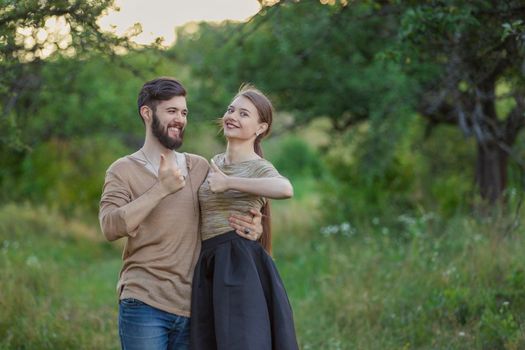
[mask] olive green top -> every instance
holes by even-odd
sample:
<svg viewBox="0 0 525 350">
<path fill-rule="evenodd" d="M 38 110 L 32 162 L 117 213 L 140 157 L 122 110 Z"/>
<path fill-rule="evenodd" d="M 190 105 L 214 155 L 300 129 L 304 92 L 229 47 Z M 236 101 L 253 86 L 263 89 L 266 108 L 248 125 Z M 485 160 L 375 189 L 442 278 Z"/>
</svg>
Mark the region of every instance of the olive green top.
<svg viewBox="0 0 525 350">
<path fill-rule="evenodd" d="M 210 189 L 208 182 L 205 180 L 200 187 L 198 193 L 201 212 L 201 233 L 202 241 L 230 231 L 232 230 L 228 220 L 230 214 L 248 214 L 250 209 L 255 209 L 260 210 L 265 202 L 265 198 L 251 194 L 234 190 L 228 190 L 222 193 L 213 193 Z M 213 156 L 213 160 L 221 171 L 230 176 L 246 178 L 281 177 L 281 176 L 272 164 L 268 161 L 262 158 L 240 162 L 235 164 L 225 164 L 225 153 Z"/>
</svg>

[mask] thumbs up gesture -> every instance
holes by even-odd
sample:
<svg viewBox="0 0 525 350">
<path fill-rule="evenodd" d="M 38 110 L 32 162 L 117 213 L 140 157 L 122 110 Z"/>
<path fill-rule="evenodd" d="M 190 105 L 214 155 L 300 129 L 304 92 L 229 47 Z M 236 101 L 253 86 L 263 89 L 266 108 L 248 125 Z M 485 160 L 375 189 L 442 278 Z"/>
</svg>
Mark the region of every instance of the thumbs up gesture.
<svg viewBox="0 0 525 350">
<path fill-rule="evenodd" d="M 207 180 L 209 184 L 210 190 L 214 193 L 221 193 L 229 189 L 229 177 L 220 170 L 213 160 L 211 160 L 210 165 L 210 169 Z"/>
<path fill-rule="evenodd" d="M 166 158 L 169 158 L 169 155 L 161 154 L 160 163 L 158 173 L 159 182 L 166 192 L 170 194 L 176 192 L 185 186 L 185 178 L 182 174 L 180 170 L 172 160 Z"/>
</svg>

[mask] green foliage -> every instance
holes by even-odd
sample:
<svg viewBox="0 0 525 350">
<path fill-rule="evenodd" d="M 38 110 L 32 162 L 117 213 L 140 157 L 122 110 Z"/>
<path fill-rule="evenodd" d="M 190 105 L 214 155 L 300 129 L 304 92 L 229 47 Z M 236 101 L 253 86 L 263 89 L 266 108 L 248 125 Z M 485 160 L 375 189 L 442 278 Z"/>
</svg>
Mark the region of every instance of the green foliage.
<svg viewBox="0 0 525 350">
<path fill-rule="evenodd" d="M 494 312 L 490 309 L 485 311 L 482 316 L 480 322 L 480 332 L 482 335 L 480 342 L 485 349 L 496 349 L 519 348 L 519 344 L 524 345 L 524 341 L 520 337 L 520 331 L 518 323 L 515 320 L 514 315 L 506 310 L 508 306 L 503 306 L 498 312 Z"/>
<path fill-rule="evenodd" d="M 47 62 L 42 69 L 41 78 L 43 85 L 41 89 L 23 94 L 20 98 L 32 108 L 21 110 L 18 115 L 18 122 L 24 122 L 24 131 L 21 136 L 24 143 L 31 146 L 56 137 L 64 139 L 111 132 L 114 136 L 131 143 L 137 143 L 142 139 L 144 130 L 136 104 L 138 92 L 146 80 L 172 70 L 180 72 L 184 80 L 184 75 L 179 66 L 164 58 L 155 51 L 149 52 L 132 52 L 117 61 L 112 61 L 102 57 L 94 57 L 88 60 L 80 61 L 78 59 L 62 58 Z M 135 73 L 130 67 L 141 73 Z"/>
<path fill-rule="evenodd" d="M 212 100 L 213 105 L 224 105 L 242 82 L 251 82 L 268 93 L 279 110 L 293 111 L 298 123 L 303 124 L 316 117 L 328 116 L 336 128 L 344 129 L 367 118 L 401 117 L 400 109 L 409 104 L 410 87 L 397 66 L 374 58 L 377 53 L 388 48 L 391 43 L 374 35 L 379 31 L 389 32 L 397 24 L 394 17 L 381 18 L 370 15 L 373 7 L 364 1 L 348 6 L 340 4 L 324 5 L 316 1 L 300 1 L 295 2 L 283 2 L 265 9 L 250 22 L 243 24 L 212 25 L 203 23 L 196 29 L 194 24 L 179 31 L 177 43 L 173 49 L 185 63 L 191 66 L 193 76 L 199 80 L 196 91 Z"/>
<path fill-rule="evenodd" d="M 224 104 L 242 82 L 252 82 L 269 93 L 278 108 L 293 113 L 295 124 L 304 124 L 315 118 L 328 117 L 335 131 L 343 131 L 367 122 L 367 140 L 361 148 L 379 173 L 392 165 L 393 152 L 407 124 L 417 112 L 429 121 L 429 128 L 439 123 L 453 124 L 459 127 L 465 135 L 474 136 L 480 152 L 492 148 L 495 153 L 509 153 L 524 122 L 523 81 L 522 63 L 525 45 L 523 31 L 523 8 L 520 1 L 499 2 L 446 0 L 437 3 L 406 1 L 389 2 L 357 1 L 349 3 L 342 1 L 308 1 L 280 2 L 264 9 L 248 23 L 220 25 L 193 24 L 179 31 L 179 39 L 172 52 L 180 53 L 178 57 L 189 65 L 193 76 L 199 80 L 196 87 L 199 94 L 211 97 L 213 106 Z M 506 164 L 500 165 L 490 157 L 479 156 L 477 179 L 481 195 L 493 202 L 504 193 L 505 174 Z M 494 93 L 497 86 L 507 87 L 508 94 Z M 359 172 L 374 180 L 377 174 Z M 456 199 L 450 199 L 448 206 L 453 206 Z"/>
<path fill-rule="evenodd" d="M 444 217 L 451 217 L 459 212 L 468 213 L 475 204 L 476 199 L 474 181 L 475 175 L 470 165 L 475 157 L 475 148 L 472 140 L 465 142 L 464 136 L 457 130 L 443 126 L 434 128 L 428 135 L 424 136 L 425 123 L 417 118 L 408 123 L 399 135 L 396 143 L 391 145 L 388 158 L 383 154 L 378 156 L 371 151 L 370 139 L 367 134 L 367 125 L 352 130 L 338 138 L 332 138 L 332 145 L 324 157 L 327 168 L 328 179 L 322 186 L 325 195 L 323 209 L 329 221 L 357 221 L 368 220 L 372 217 L 396 216 L 406 212 L 418 212 L 422 209 L 433 211 Z M 512 200 L 510 207 L 515 207 L 519 199 L 515 189 L 521 188 L 520 178 L 514 176 L 509 183 L 509 196 Z"/>
<path fill-rule="evenodd" d="M 478 154 L 476 168 L 476 177 L 481 197 L 494 204 L 505 195 L 507 171 L 507 156 L 517 159 L 513 149 L 517 137 L 525 124 L 525 81 L 523 71 L 523 60 L 525 56 L 525 27 L 521 24 L 525 14 L 522 1 L 508 1 L 504 2 L 479 0 L 466 2 L 462 1 L 448 0 L 434 3 L 422 2 L 408 2 L 401 16 L 401 28 L 399 34 L 399 48 L 404 71 L 420 85 L 418 111 L 433 124 L 442 123 L 457 125 L 465 135 L 475 138 Z M 507 94 L 500 93 L 503 86 Z M 435 74 L 427 74 L 427 69 Z"/>
<path fill-rule="evenodd" d="M 413 196 L 417 193 L 418 169 L 418 157 L 411 151 L 413 138 L 417 133 L 417 123 L 405 130 L 397 144 L 391 146 L 387 156 L 383 154 L 370 153 L 367 147 L 370 143 L 367 125 L 353 129 L 338 138 L 334 138 L 333 145 L 328 151 L 325 157 L 329 176 L 324 187 L 323 209 L 329 221 L 339 221 L 368 219 L 374 216 L 389 216 L 398 214 L 414 208 L 418 200 Z"/>
<path fill-rule="evenodd" d="M 87 211 L 94 214 L 98 211 L 98 205 L 102 189 L 104 172 L 112 162 L 128 153 L 128 149 L 121 144 L 118 140 L 107 135 L 101 135 L 97 137 L 77 138 L 68 141 L 56 139 L 40 145 L 26 157 L 21 165 L 21 172 L 16 181 L 18 186 L 15 193 L 22 198 L 53 208 L 59 209 L 63 212 L 71 214 L 77 211 Z"/>
<path fill-rule="evenodd" d="M 101 31 L 97 22 L 99 16 L 112 4 L 113 0 L 71 1 L 54 0 L 47 1 L 21 0 L 23 1 L 2 0 L 0 8 L 0 84 L 0 99 L 2 114 L 8 118 L 0 118 L 0 126 L 5 132 L 0 137 L 0 144 L 11 148 L 20 149 L 24 144 L 15 136 L 26 133 L 26 120 L 18 120 L 19 116 L 24 116 L 39 108 L 32 97 L 24 97 L 46 87 L 41 78 L 42 69 L 45 65 L 44 59 L 74 56 L 78 60 L 97 54 L 115 57 L 114 50 L 130 48 L 126 37 L 120 38 Z"/>
<path fill-rule="evenodd" d="M 295 178 L 320 178 L 322 174 L 320 155 L 306 142 L 302 139 L 296 136 L 288 136 L 276 142 L 272 146 L 272 161 L 274 165 L 280 173 L 288 177 Z"/>
<path fill-rule="evenodd" d="M 178 78 L 184 81 L 187 73 L 178 65 L 153 51 L 143 52 L 131 52 L 117 61 L 111 61 L 103 57 L 94 57 L 82 61 L 72 58 L 59 58 L 48 62 L 40 69 L 43 88 L 19 94 L 19 100 L 28 108 L 16 109 L 17 116 L 10 119 L 21 131 L 11 141 L 21 147 L 15 148 L 11 145 L 0 143 L 0 198 L 7 200 L 30 200 L 58 207 L 71 214 L 77 207 L 94 213 L 97 209 L 105 169 L 117 158 L 128 153 L 130 148 L 139 148 L 143 141 L 144 126 L 137 112 L 136 98 L 144 81 L 173 70 L 179 74 Z M 141 75 L 135 74 L 129 67 L 136 69 Z"/>
</svg>

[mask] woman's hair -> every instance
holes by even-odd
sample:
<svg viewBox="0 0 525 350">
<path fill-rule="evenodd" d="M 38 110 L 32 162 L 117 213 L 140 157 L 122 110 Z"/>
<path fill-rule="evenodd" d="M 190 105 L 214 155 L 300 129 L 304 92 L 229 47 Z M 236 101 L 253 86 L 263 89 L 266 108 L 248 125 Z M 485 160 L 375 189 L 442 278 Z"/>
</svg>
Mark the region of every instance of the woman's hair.
<svg viewBox="0 0 525 350">
<path fill-rule="evenodd" d="M 259 116 L 259 122 L 268 124 L 268 127 L 265 132 L 257 136 L 254 143 L 254 152 L 264 159 L 263 151 L 260 144 L 262 139 L 267 136 L 270 132 L 273 119 L 273 107 L 271 101 L 259 90 L 252 85 L 248 84 L 243 84 L 234 99 L 241 96 L 247 98 L 255 106 Z M 270 205 L 269 200 L 266 200 L 265 204 L 262 208 L 261 212 L 263 216 L 262 221 L 263 233 L 259 240 L 261 244 L 270 255 L 272 250 L 271 235 L 271 224 Z"/>
</svg>

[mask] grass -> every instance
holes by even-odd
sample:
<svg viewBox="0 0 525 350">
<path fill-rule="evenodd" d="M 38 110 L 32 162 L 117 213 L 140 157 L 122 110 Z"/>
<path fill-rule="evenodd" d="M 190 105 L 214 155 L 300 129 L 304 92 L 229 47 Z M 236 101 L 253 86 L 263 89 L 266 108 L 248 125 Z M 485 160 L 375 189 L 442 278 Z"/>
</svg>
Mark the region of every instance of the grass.
<svg viewBox="0 0 525 350">
<path fill-rule="evenodd" d="M 312 232 L 308 237 L 292 236 L 286 237 L 286 245 L 293 248 L 278 253 L 276 258 L 292 298 L 302 349 L 525 349 L 525 336 L 523 332 L 525 325 L 525 266 L 523 229 L 506 239 L 499 234 L 502 230 L 498 222 L 487 222 L 461 217 L 445 222 L 436 217 L 424 216 L 412 218 L 404 215 L 399 221 L 403 223 L 395 230 L 387 230 L 378 223 L 355 229 L 321 230 L 325 234 Z"/>
<path fill-rule="evenodd" d="M 297 199 L 274 203 L 272 212 L 274 224 L 274 257 L 282 276 L 292 303 L 301 349 L 525 349 L 525 244 L 523 238 L 524 229 L 520 227 L 509 236 L 503 237 L 501 221 L 479 220 L 460 216 L 446 221 L 429 214 L 387 219 L 394 223 L 387 227 L 381 218 L 358 225 L 339 223 L 331 227 L 319 227 L 315 197 L 304 194 Z M 96 223 L 89 225 L 63 219 L 59 214 L 28 206 L 8 205 L 0 209 L 0 349 L 118 349 L 116 293 L 114 289 L 120 267 L 121 245 L 104 241 Z"/>
<path fill-rule="evenodd" d="M 2 285 L 0 292 L 0 349 L 115 349 L 119 347 L 118 341 L 116 313 L 117 309 L 115 285 L 120 265 L 120 254 L 117 248 L 105 243 L 94 227 L 85 226 L 76 222 L 69 222 L 61 218 L 58 214 L 26 206 L 8 205 L 0 209 L 0 279 Z"/>
</svg>

